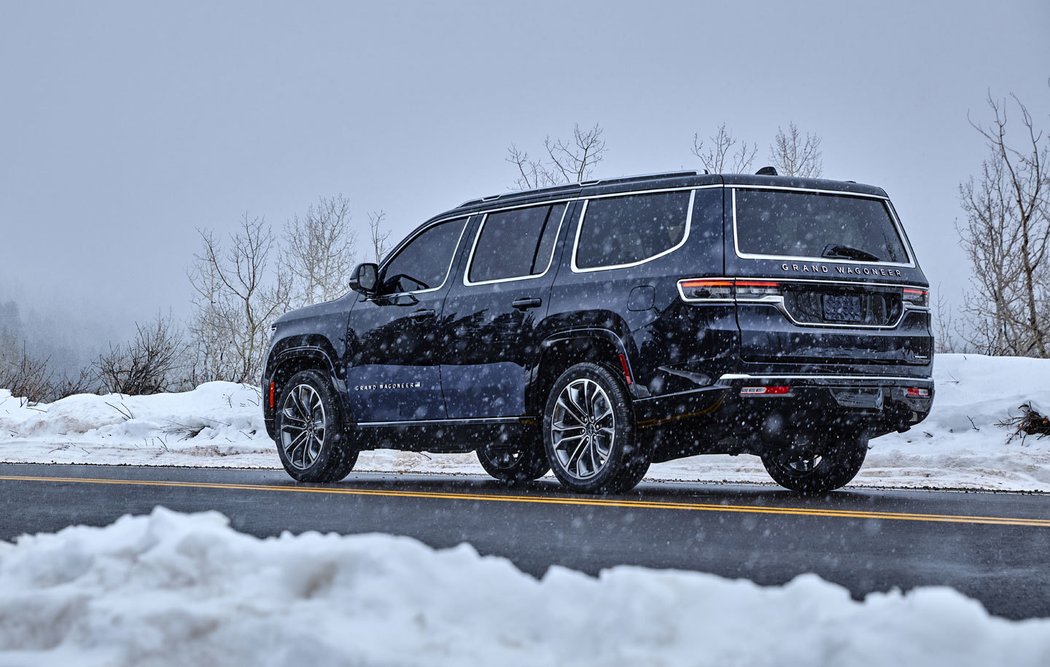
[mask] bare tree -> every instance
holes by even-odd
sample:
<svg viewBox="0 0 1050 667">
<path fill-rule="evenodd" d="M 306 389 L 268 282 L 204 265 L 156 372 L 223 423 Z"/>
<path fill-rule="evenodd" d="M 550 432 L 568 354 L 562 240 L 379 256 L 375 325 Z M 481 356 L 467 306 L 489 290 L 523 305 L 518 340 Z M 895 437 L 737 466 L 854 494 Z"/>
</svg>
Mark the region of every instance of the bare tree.
<svg viewBox="0 0 1050 667">
<path fill-rule="evenodd" d="M 258 379 L 271 323 L 279 314 L 288 309 L 290 288 L 288 278 L 279 272 L 272 276 L 275 237 L 270 227 L 260 218 L 249 218 L 246 213 L 237 232 L 231 235 L 226 249 L 211 231 L 199 230 L 203 247 L 189 276 L 195 293 L 193 301 L 196 311 L 188 328 L 192 336 L 195 357 L 191 380 L 196 384 L 211 380 L 226 380 L 236 382 L 253 382 Z"/>
<path fill-rule="evenodd" d="M 770 148 L 770 161 L 780 175 L 807 178 L 819 178 L 823 172 L 821 145 L 822 141 L 818 135 L 807 133 L 804 137 L 794 122 L 790 122 L 787 131 L 779 127 L 774 142 Z"/>
<path fill-rule="evenodd" d="M 385 211 L 376 211 L 369 213 L 369 227 L 371 247 L 374 255 L 374 262 L 380 263 L 388 250 L 387 241 L 390 235 L 390 230 L 385 229 Z"/>
<path fill-rule="evenodd" d="M 700 139 L 698 133 L 694 134 L 692 153 L 699 159 L 706 170 L 711 173 L 744 173 L 750 171 L 758 149 L 757 143 L 750 143 L 736 139 L 723 123 L 714 135 L 705 140 Z"/>
<path fill-rule="evenodd" d="M 356 234 L 351 225 L 350 202 L 344 195 L 329 198 L 321 197 L 316 205 L 310 205 L 303 217 L 295 216 L 286 226 L 280 256 L 279 271 L 290 283 L 292 305 L 297 306 L 308 305 L 336 298 L 346 292 L 347 280 L 356 262 Z"/>
<path fill-rule="evenodd" d="M 110 392 L 137 395 L 147 395 L 170 391 L 177 388 L 185 360 L 186 347 L 182 335 L 171 318 L 158 315 L 153 321 L 146 325 L 136 324 L 136 336 L 128 344 L 109 348 L 109 352 L 101 355 L 96 363 L 96 370 L 103 389 Z"/>
<path fill-rule="evenodd" d="M 606 141 L 602 138 L 603 129 L 597 124 L 588 129 L 582 129 L 576 123 L 571 141 L 555 140 L 548 136 L 544 140 L 545 156 L 537 160 L 530 159 L 528 153 L 521 150 L 514 144 L 509 147 L 507 161 L 515 165 L 518 172 L 516 184 L 519 189 L 527 189 L 582 182 L 592 173 L 596 165 L 603 160 L 606 150 Z"/>
<path fill-rule="evenodd" d="M 1050 346 L 1050 281 L 1047 277 L 1047 252 L 1050 239 L 1050 175 L 1047 171 L 1048 145 L 1041 131 L 1037 131 L 1031 114 L 1015 95 L 1010 96 L 1019 112 L 1021 124 L 1020 147 L 1015 147 L 1008 138 L 1008 100 L 995 100 L 989 95 L 986 101 L 994 119 L 987 125 L 969 121 L 985 140 L 988 150 L 979 175 L 960 185 L 960 198 L 966 219 L 960 230 L 962 246 L 969 256 L 976 282 L 973 291 L 967 298 L 966 312 L 971 316 L 969 341 L 979 352 L 1047 357 Z"/>
</svg>

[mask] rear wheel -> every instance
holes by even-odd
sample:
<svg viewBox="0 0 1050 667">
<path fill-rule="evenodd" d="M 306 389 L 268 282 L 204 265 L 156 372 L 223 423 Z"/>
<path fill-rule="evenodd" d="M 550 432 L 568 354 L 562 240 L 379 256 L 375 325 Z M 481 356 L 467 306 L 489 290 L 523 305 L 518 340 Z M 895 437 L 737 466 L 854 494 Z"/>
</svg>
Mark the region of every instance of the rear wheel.
<svg viewBox="0 0 1050 667">
<path fill-rule="evenodd" d="M 788 446 L 772 448 L 762 455 L 763 464 L 773 480 L 785 488 L 808 494 L 824 494 L 848 484 L 857 474 L 861 468 L 866 455 L 868 444 L 868 434 L 858 430 L 846 431 L 834 431 L 819 437 L 799 436 Z"/>
<path fill-rule="evenodd" d="M 542 444 L 534 438 L 527 438 L 525 443 L 492 443 L 479 448 L 476 453 L 481 465 L 490 476 L 506 484 L 518 484 L 532 481 L 541 477 L 550 469 Z"/>
<path fill-rule="evenodd" d="M 307 370 L 296 374 L 284 385 L 275 418 L 275 430 L 279 456 L 287 473 L 299 482 L 329 482 L 341 480 L 349 474 L 357 460 L 358 452 L 352 447 L 346 430 L 340 403 L 328 380 L 319 371 Z"/>
<path fill-rule="evenodd" d="M 558 378 L 551 390 L 544 410 L 543 427 L 544 443 L 551 468 L 561 483 L 573 491 L 588 493 L 620 493 L 631 489 L 642 479 L 650 464 L 649 453 L 637 443 L 627 391 L 608 368 L 592 363 L 580 363 L 569 368 Z"/>
</svg>

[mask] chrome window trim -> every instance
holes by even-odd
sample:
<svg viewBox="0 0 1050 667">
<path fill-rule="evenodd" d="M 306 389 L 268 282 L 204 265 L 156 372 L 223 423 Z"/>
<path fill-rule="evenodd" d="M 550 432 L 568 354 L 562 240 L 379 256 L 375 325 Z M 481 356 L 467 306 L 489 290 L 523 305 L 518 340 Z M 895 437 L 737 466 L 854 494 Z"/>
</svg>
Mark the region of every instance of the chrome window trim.
<svg viewBox="0 0 1050 667">
<path fill-rule="evenodd" d="M 763 259 L 780 261 L 789 260 L 793 261 L 838 264 L 870 265 L 884 267 L 897 267 L 916 268 L 914 254 L 903 228 L 888 198 L 881 195 L 814 189 L 772 186 L 727 185 L 731 190 L 731 200 L 734 251 L 739 259 Z M 874 262 L 867 262 L 860 260 L 802 256 L 755 254 L 757 253 L 745 253 L 740 250 L 738 234 L 736 193 L 738 189 L 755 189 L 784 191 L 874 199 L 882 201 L 896 230 L 909 259 L 908 263 L 878 261 Z"/>
<path fill-rule="evenodd" d="M 534 204 L 525 206 L 511 207 L 484 212 L 481 222 L 475 235 L 464 271 L 462 282 L 464 286 L 474 286 L 505 283 L 541 278 L 549 272 L 555 256 L 562 227 L 570 207 L 571 199 L 562 202 Z M 542 273 L 474 282 L 469 279 L 470 270 L 473 262 L 475 251 L 488 216 L 492 213 L 495 213 L 522 208 L 528 208 L 544 206 L 554 206 L 565 203 L 565 207 L 559 220 L 554 242 L 547 265 Z"/>
<path fill-rule="evenodd" d="M 579 199 L 579 195 L 572 195 L 574 196 L 556 199 L 536 201 L 525 203 L 514 204 L 497 208 L 485 208 L 471 214 L 471 215 L 495 213 L 522 208 L 526 208 L 538 206 L 555 205 L 561 203 L 570 203 Z"/>
<path fill-rule="evenodd" d="M 720 188 L 722 185 L 709 185 L 711 186 L 672 188 L 640 191 L 631 191 L 584 198 L 584 203 L 577 224 L 572 250 L 570 266 L 572 272 L 578 274 L 635 267 L 655 260 L 675 252 L 686 244 L 690 236 L 693 211 L 695 199 L 695 192 L 700 189 Z M 577 264 L 578 247 L 584 221 L 590 199 L 601 199 L 613 197 L 625 197 L 639 195 L 680 191 L 690 191 L 687 210 L 685 230 L 682 239 L 677 244 L 654 255 L 634 262 L 615 265 L 581 268 Z"/>
<path fill-rule="evenodd" d="M 458 252 L 458 250 L 470 218 L 473 214 L 462 214 L 437 220 L 417 230 L 397 245 L 379 267 L 377 274 L 381 275 L 390 262 L 395 259 L 402 249 L 425 232 L 432 228 L 442 224 L 462 219 L 463 223 L 460 234 L 454 246 L 451 258 L 442 283 L 436 287 L 404 292 L 399 292 L 380 295 L 384 298 L 409 294 L 423 294 L 441 290 L 447 283 Z"/>
</svg>

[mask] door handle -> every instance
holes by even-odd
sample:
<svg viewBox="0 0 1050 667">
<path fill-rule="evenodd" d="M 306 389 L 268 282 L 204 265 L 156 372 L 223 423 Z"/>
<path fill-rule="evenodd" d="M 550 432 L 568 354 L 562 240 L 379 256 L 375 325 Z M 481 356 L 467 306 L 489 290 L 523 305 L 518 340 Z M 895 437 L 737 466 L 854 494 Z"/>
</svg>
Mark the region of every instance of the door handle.
<svg viewBox="0 0 1050 667">
<path fill-rule="evenodd" d="M 539 298 L 535 297 L 526 297 L 517 299 L 512 302 L 512 306 L 517 309 L 522 310 L 539 307 L 543 301 Z"/>
<path fill-rule="evenodd" d="M 416 320 L 420 320 L 432 317 L 435 315 L 435 311 L 432 309 L 420 309 L 415 311 L 408 316 L 411 319 Z"/>
</svg>

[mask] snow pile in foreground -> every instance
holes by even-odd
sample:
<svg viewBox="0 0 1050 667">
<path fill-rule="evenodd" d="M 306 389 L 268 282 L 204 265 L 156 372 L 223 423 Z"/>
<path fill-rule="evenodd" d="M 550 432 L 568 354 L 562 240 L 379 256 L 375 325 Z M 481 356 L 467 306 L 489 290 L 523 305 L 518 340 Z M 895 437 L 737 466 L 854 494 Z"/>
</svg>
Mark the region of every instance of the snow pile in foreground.
<svg viewBox="0 0 1050 667">
<path fill-rule="evenodd" d="M 262 540 L 234 532 L 219 513 L 184 515 L 157 508 L 149 517 L 125 517 L 105 529 L 77 527 L 0 544 L 0 665 L 29 664 L 70 665 L 306 664 L 467 666 L 472 665 L 841 665 L 1046 665 L 1050 659 L 1050 619 L 1010 622 L 989 616 L 980 604 L 944 587 L 869 595 L 864 602 L 852 602 L 846 590 L 808 574 L 778 588 L 702 574 L 617 567 L 595 578 L 553 567 L 540 582 L 520 572 L 507 560 L 480 556 L 468 545 L 438 552 L 410 539 L 379 535 L 345 537 L 312 533 Z"/>
<path fill-rule="evenodd" d="M 262 422 L 259 391 L 255 387 L 218 382 L 206 384 L 190 392 L 144 397 L 80 395 L 45 405 L 30 406 L 0 389 L 0 460 L 10 462 L 138 464 L 249 467 L 278 467 L 277 455 Z M 1050 438 L 1007 441 L 1011 431 L 995 424 L 1016 412 L 1020 404 L 1031 401 L 1050 410 L 1050 360 L 972 355 L 937 355 L 935 362 L 936 398 L 933 412 L 926 421 L 904 434 L 892 434 L 874 440 L 865 465 L 852 486 L 880 486 L 968 488 L 1050 492 Z M 648 479 L 771 483 L 756 457 L 702 456 L 652 466 Z M 473 454 L 433 455 L 383 451 L 363 453 L 356 469 L 360 471 L 483 473 Z"/>
</svg>

